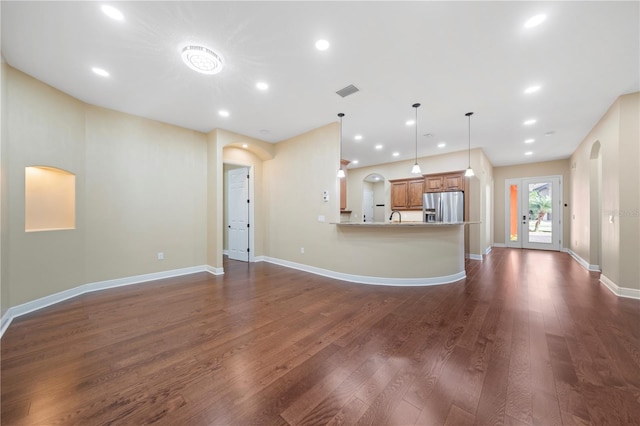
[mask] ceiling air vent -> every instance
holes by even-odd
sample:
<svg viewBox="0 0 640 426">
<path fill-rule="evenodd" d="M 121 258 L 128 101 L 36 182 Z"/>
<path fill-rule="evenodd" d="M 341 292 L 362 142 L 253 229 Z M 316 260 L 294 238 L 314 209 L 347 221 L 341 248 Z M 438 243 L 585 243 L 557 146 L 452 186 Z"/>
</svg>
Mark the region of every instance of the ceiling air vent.
<svg viewBox="0 0 640 426">
<path fill-rule="evenodd" d="M 343 98 L 359 91 L 359 89 L 353 85 L 351 84 L 335 92 Z"/>
</svg>

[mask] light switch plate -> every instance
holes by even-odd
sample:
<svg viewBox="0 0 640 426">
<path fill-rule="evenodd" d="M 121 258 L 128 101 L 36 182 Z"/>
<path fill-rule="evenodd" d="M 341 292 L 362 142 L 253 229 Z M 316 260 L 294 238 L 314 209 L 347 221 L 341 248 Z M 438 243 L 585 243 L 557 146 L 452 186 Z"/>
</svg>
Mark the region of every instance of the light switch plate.
<svg viewBox="0 0 640 426">
<path fill-rule="evenodd" d="M 329 200 L 329 192 L 327 191 L 323 191 L 323 200 L 324 202 L 328 202 Z"/>
</svg>

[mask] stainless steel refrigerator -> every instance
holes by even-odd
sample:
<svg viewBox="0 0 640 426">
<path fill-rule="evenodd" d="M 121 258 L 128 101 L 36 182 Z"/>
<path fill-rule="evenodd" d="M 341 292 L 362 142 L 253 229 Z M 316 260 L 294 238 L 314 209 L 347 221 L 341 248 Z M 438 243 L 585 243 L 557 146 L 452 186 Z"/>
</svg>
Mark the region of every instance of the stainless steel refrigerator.
<svg viewBox="0 0 640 426">
<path fill-rule="evenodd" d="M 464 221 L 464 191 L 451 191 L 449 192 L 435 192 L 423 194 L 423 214 L 424 222 L 428 222 L 435 223 L 439 222 L 448 223 L 456 223 Z"/>
</svg>

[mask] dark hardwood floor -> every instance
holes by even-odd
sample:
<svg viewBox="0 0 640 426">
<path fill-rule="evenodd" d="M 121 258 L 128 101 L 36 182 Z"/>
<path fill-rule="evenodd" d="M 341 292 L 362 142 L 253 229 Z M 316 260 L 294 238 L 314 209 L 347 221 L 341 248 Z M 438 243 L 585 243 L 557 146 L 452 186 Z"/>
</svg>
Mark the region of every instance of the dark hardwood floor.
<svg viewBox="0 0 640 426">
<path fill-rule="evenodd" d="M 221 425 L 384 424 L 463 425 L 467 424 L 548 425 L 624 425 L 640 423 L 640 301 L 615 297 L 599 283 L 597 274 L 587 272 L 565 253 L 494 249 L 484 262 L 468 261 L 466 279 L 450 285 L 410 288 L 359 285 L 321 277 L 266 263 L 248 264 L 226 261 L 224 277 L 203 273 L 88 294 L 14 320 L 1 341 L 1 425 L 93 425 L 114 424 Z"/>
</svg>

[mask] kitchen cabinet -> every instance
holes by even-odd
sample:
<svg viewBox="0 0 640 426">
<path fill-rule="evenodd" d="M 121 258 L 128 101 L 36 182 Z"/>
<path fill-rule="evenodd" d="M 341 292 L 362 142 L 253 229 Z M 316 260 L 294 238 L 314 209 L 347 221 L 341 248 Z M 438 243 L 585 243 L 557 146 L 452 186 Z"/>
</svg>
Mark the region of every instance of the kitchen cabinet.
<svg viewBox="0 0 640 426">
<path fill-rule="evenodd" d="M 443 183 L 443 179 L 442 175 L 425 175 L 424 178 L 425 192 L 438 192 L 442 191 Z"/>
<path fill-rule="evenodd" d="M 391 180 L 391 210 L 418 210 L 422 209 L 422 195 L 424 192 L 424 178 L 409 178 L 407 179 L 401 179 Z"/>
<path fill-rule="evenodd" d="M 461 172 L 455 172 L 439 174 L 424 175 L 425 183 L 425 192 L 439 192 L 444 191 L 465 190 L 465 185 L 464 172 L 460 171 Z"/>
<path fill-rule="evenodd" d="M 391 186 L 391 210 L 421 210 L 423 202 L 423 193 L 430 192 L 465 190 L 465 182 L 464 171 L 454 172 L 424 175 L 420 178 L 410 178 L 390 180 Z"/>
</svg>

